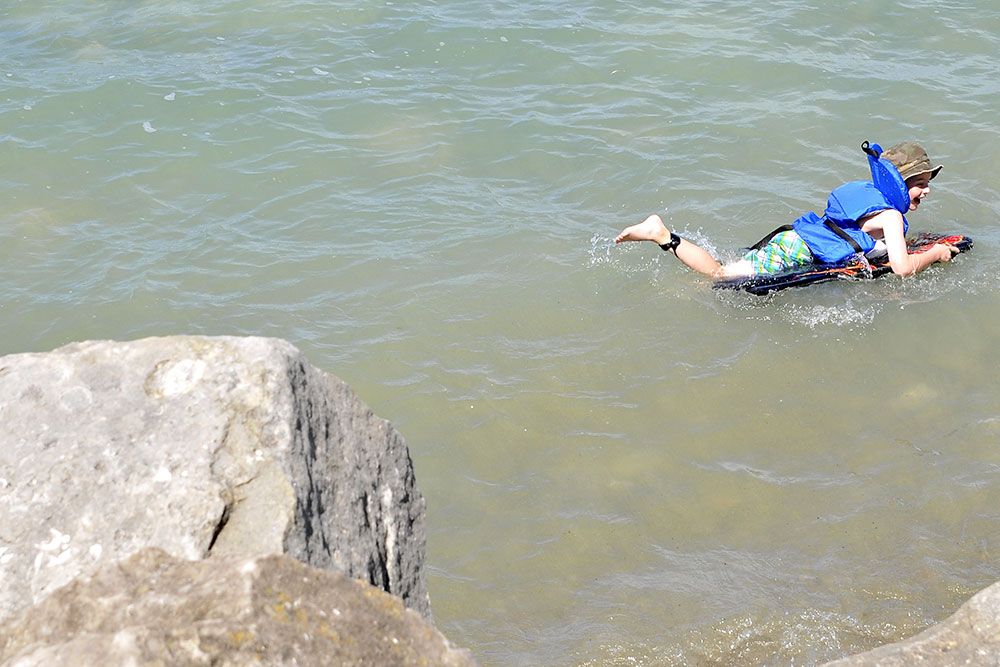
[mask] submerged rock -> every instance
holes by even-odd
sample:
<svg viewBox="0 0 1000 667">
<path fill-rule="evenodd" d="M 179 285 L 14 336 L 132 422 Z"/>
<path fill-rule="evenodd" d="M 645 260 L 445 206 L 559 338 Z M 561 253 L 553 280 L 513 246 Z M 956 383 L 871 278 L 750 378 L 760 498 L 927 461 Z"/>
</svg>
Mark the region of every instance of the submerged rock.
<svg viewBox="0 0 1000 667">
<path fill-rule="evenodd" d="M 80 576 L 151 545 L 188 560 L 231 555 L 286 554 L 312 566 L 338 570 L 401 597 L 407 606 L 428 618 L 431 614 L 423 574 L 425 546 L 425 503 L 415 484 L 412 464 L 404 441 L 389 423 L 375 416 L 342 381 L 309 365 L 303 355 L 289 343 L 276 339 L 220 337 L 168 337 L 127 342 L 88 342 L 69 345 L 49 353 L 11 355 L 0 358 L 0 621 Z"/>
<path fill-rule="evenodd" d="M 0 663 L 23 665 L 108 665 L 145 664 L 192 665 L 416 665 L 465 666 L 474 664 L 467 652 L 452 648 L 444 637 L 415 612 L 405 609 L 399 599 L 336 572 L 316 570 L 286 556 L 223 557 L 202 561 L 181 561 L 158 549 L 144 549 L 123 562 L 104 565 L 92 577 L 76 580 L 26 611 L 17 621 L 0 628 Z"/>
<path fill-rule="evenodd" d="M 952 616 L 909 639 L 879 647 L 870 651 L 828 663 L 826 667 L 903 667 L 913 665 L 923 665 L 929 667 L 951 667 L 957 665 L 1000 665 L 1000 583 L 996 583 L 975 595 L 958 609 Z"/>
</svg>

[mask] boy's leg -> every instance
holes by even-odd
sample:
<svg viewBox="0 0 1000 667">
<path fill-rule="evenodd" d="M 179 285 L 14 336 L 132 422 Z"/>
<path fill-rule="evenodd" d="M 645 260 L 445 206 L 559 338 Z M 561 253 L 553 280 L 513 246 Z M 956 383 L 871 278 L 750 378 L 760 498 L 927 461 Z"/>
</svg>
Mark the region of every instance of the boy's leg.
<svg viewBox="0 0 1000 667">
<path fill-rule="evenodd" d="M 707 251 L 686 239 L 682 239 L 674 252 L 680 261 L 690 268 L 702 274 L 717 278 L 730 276 L 730 267 L 724 267 Z M 653 214 L 642 222 L 624 229 L 615 239 L 615 244 L 627 241 L 651 241 L 659 245 L 668 243 L 671 237 L 660 216 Z M 743 267 L 739 267 L 734 275 L 743 275 Z"/>
</svg>

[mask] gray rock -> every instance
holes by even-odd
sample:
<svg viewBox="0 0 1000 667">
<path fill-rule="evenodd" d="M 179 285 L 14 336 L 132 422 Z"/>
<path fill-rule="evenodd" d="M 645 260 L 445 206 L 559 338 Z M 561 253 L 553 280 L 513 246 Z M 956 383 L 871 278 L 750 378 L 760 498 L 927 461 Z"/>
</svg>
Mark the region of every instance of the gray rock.
<svg viewBox="0 0 1000 667">
<path fill-rule="evenodd" d="M 923 665 L 929 667 L 951 667 L 959 665 L 1000 665 L 1000 583 L 996 583 L 975 595 L 958 609 L 952 616 L 909 639 L 879 647 L 873 650 L 828 663 L 828 667 L 901 667 L 913 665 Z"/>
<path fill-rule="evenodd" d="M 423 575 L 425 502 L 417 489 L 406 444 L 390 424 L 374 415 L 341 380 L 312 367 L 294 346 L 276 339 L 221 337 L 170 337 L 129 342 L 88 342 L 69 345 L 49 353 L 0 356 L 0 621 L 109 560 L 118 560 L 151 545 L 188 560 L 225 555 L 287 554 L 314 567 L 338 570 L 401 597 L 407 606 L 429 618 L 430 608 Z"/>
<path fill-rule="evenodd" d="M 414 611 L 405 609 L 399 599 L 336 572 L 314 569 L 286 556 L 219 557 L 203 561 L 181 561 L 158 549 L 143 549 L 122 563 L 107 564 L 91 577 L 75 581 L 26 611 L 18 620 L 0 627 L 0 664 L 24 667 L 42 665 L 434 665 L 459 667 L 474 664 L 467 652 L 452 648 L 444 637 Z"/>
</svg>

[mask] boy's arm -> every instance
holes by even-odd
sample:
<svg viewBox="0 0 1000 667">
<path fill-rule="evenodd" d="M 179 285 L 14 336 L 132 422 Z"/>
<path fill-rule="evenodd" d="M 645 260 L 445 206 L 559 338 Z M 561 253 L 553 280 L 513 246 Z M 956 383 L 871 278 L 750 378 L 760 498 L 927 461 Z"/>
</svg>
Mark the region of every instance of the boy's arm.
<svg viewBox="0 0 1000 667">
<path fill-rule="evenodd" d="M 958 250 L 952 246 L 939 243 L 922 252 L 913 254 L 908 254 L 903 228 L 903 222 L 902 215 L 896 210 L 885 210 L 874 216 L 868 221 L 880 227 L 883 232 L 883 238 L 887 248 L 890 266 L 893 272 L 898 275 L 905 276 L 916 274 L 936 262 L 947 262 Z"/>
</svg>

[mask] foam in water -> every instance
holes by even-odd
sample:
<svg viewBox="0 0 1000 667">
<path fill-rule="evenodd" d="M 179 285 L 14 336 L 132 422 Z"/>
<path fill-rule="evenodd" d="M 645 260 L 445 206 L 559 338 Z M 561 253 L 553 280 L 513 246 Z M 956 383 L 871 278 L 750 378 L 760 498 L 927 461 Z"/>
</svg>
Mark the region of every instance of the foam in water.
<svg viewBox="0 0 1000 667">
<path fill-rule="evenodd" d="M 849 615 L 813 609 L 756 617 L 747 615 L 729 618 L 705 630 L 692 630 L 679 641 L 659 645 L 646 642 L 632 643 L 607 643 L 598 647 L 598 655 L 576 663 L 581 667 L 631 666 L 638 665 L 661 667 L 688 667 L 693 665 L 739 667 L 812 665 L 866 650 L 916 631 L 918 626 L 902 628 L 886 623 L 866 624 Z"/>
<path fill-rule="evenodd" d="M 812 305 L 813 306 L 796 305 L 778 310 L 782 319 L 790 323 L 802 325 L 810 329 L 828 326 L 841 327 L 872 324 L 881 309 L 877 304 L 856 305 L 849 302 L 834 306 Z"/>
</svg>

